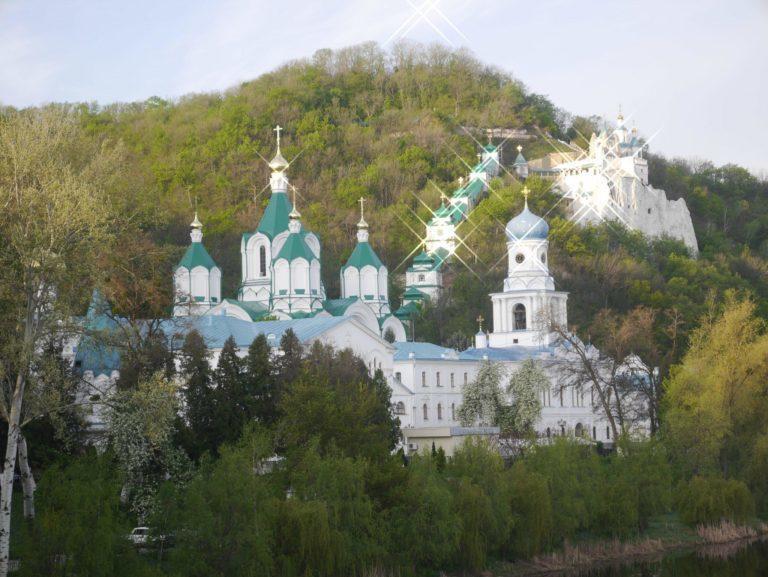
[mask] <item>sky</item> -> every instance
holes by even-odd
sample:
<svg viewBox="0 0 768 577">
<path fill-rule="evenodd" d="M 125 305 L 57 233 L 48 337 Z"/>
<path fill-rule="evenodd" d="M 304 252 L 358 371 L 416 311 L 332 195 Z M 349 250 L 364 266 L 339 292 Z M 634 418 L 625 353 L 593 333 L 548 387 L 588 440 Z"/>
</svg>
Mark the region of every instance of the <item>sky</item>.
<svg viewBox="0 0 768 577">
<path fill-rule="evenodd" d="M 373 0 L 44 0 L 0 0 L 0 103 L 20 107 L 55 101 L 124 102 L 159 96 L 170 99 L 192 92 L 223 90 L 271 70 L 289 60 L 311 56 L 319 48 L 339 48 L 373 40 L 385 47 L 401 39 L 469 48 L 480 60 L 513 74 L 531 90 L 549 97 L 557 106 L 575 114 L 615 117 L 619 108 L 651 143 L 653 150 L 672 157 L 739 164 L 768 177 L 768 0 Z"/>
</svg>

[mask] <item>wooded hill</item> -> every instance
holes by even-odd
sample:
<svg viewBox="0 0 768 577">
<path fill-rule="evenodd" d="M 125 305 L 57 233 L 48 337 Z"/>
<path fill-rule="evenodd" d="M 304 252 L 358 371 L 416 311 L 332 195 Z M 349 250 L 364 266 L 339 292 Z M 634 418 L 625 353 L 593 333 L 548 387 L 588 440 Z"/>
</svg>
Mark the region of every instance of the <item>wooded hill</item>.
<svg viewBox="0 0 768 577">
<path fill-rule="evenodd" d="M 465 51 L 401 44 L 386 52 L 372 43 L 337 51 L 321 50 L 309 59 L 292 62 L 226 92 L 184 96 L 173 103 L 156 97 L 135 104 L 75 104 L 87 140 L 122 142 L 126 159 L 120 184 L 112 192 L 113 203 L 134 215 L 134 226 L 104 264 L 112 295 L 132 315 L 150 315 L 169 308 L 172 268 L 188 241 L 188 226 L 197 202 L 209 251 L 224 271 L 223 295 L 234 296 L 240 279 L 240 234 L 255 228 L 269 196 L 267 160 L 274 154 L 274 125 L 283 125 L 283 153 L 292 162 L 289 173 L 306 226 L 320 235 L 323 246 L 323 277 L 330 296 L 338 295 L 338 269 L 354 247 L 358 196 L 369 198 L 367 213 L 373 245 L 393 273 L 402 273 L 424 230 L 422 222 L 439 203 L 441 189 L 449 194 L 476 159 L 477 143 L 461 126 L 524 128 L 534 137 L 523 144 L 529 160 L 553 150 L 549 139 L 578 139 L 603 121 L 597 118 L 574 118 L 506 73 L 485 65 Z M 651 155 L 651 184 L 667 191 L 670 198 L 685 197 L 693 217 L 701 251 L 699 260 L 690 259 L 682 245 L 672 241 L 651 241 L 613 226 L 578 229 L 562 218 L 548 189 L 551 183 L 531 179 L 532 207 L 551 221 L 551 263 L 560 289 L 570 291 L 569 319 L 586 332 L 598 310 L 608 308 L 621 315 L 640 305 L 655 310 L 659 344 L 668 342 L 668 318 L 675 316 L 683 334 L 693 328 L 707 308 L 708 296 L 736 288 L 759 296 L 759 313 L 767 315 L 768 183 L 733 165 L 694 164 Z M 493 192 L 459 230 L 472 250 L 459 252 L 472 271 L 459 264 L 453 267 L 452 287 L 444 301 L 429 309 L 418 323 L 417 337 L 461 346 L 475 332 L 478 313 L 490 318 L 488 291 L 497 290 L 505 271 L 503 225 L 521 206 L 520 185 L 508 174 L 492 183 Z M 512 162 L 518 142 L 506 142 L 506 162 Z"/>
</svg>

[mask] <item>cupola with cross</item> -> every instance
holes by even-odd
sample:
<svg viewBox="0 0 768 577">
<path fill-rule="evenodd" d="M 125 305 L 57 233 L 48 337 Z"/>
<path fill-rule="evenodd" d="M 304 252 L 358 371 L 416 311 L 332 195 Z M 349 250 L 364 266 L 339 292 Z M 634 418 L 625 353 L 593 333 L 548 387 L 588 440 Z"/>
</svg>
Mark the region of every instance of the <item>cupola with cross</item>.
<svg viewBox="0 0 768 577">
<path fill-rule="evenodd" d="M 243 235 L 241 243 L 241 266 L 242 270 L 241 285 L 238 298 L 243 301 L 255 301 L 266 307 L 270 307 L 273 259 L 276 254 L 275 241 L 277 236 L 288 230 L 291 208 L 288 192 L 290 185 L 286 173 L 290 163 L 282 156 L 280 145 L 280 135 L 283 128 L 279 125 L 273 130 L 276 134 L 276 153 L 268 165 L 271 170 L 269 185 L 272 193 L 255 232 L 248 232 Z"/>
<path fill-rule="evenodd" d="M 274 240 L 274 250 L 276 254 L 273 261 L 272 305 L 271 309 L 291 316 L 310 313 L 320 310 L 325 299 L 325 293 L 321 279 L 320 246 L 319 239 L 312 233 L 303 229 L 299 212 L 296 203 L 296 189 L 293 187 L 293 205 L 289 215 L 288 230 L 277 235 Z"/>
<path fill-rule="evenodd" d="M 388 297 L 388 270 L 369 243 L 369 228 L 364 215 L 364 204 L 367 200 L 361 197 L 358 202 L 360 203 L 360 220 L 357 225 L 357 243 L 349 258 L 341 270 L 341 276 L 342 298 L 357 297 L 367 304 L 380 319 L 391 313 Z"/>
<path fill-rule="evenodd" d="M 203 314 L 212 307 L 217 305 L 221 299 L 221 271 L 209 254 L 202 243 L 202 226 L 196 211 L 194 219 L 190 225 L 191 229 L 190 235 L 191 243 L 174 271 L 174 289 L 175 295 L 174 316 L 182 316 Z"/>
</svg>

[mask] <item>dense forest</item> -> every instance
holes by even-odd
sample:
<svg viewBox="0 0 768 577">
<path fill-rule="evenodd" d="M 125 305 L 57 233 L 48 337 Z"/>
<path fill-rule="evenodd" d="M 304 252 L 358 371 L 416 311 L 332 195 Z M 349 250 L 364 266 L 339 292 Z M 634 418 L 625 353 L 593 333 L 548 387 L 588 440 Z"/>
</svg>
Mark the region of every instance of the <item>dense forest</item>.
<svg viewBox="0 0 768 577">
<path fill-rule="evenodd" d="M 445 570 L 479 572 L 490 565 L 549 552 L 575 540 L 640 538 L 665 518 L 677 530 L 728 521 L 750 525 L 768 512 L 768 428 L 765 401 L 768 301 L 768 184 L 738 166 L 717 167 L 649 154 L 651 183 L 689 204 L 701 251 L 696 259 L 676 240 L 651 240 L 613 224 L 581 228 L 568 222 L 546 180 L 528 179 L 531 208 L 550 223 L 550 261 L 559 289 L 570 291 L 569 320 L 581 338 L 620 358 L 634 352 L 660 371 L 653 375 L 654 433 L 652 440 L 621 438 L 618 450 L 607 456 L 597 447 L 569 438 L 536 447 L 529 427 L 520 437 L 526 450 L 506 461 L 487 443 L 469 443 L 450 460 L 438 450 L 406 461 L 394 449 L 399 432 L 382 374 L 371 375 L 353 354 L 317 345 L 306 351 L 290 331 L 281 342 L 284 355 L 273 358 L 265 339 L 256 339 L 243 358 L 230 340 L 215 367 L 201 337 L 192 331 L 174 357 L 149 319 L 170 314 L 173 268 L 188 242 L 189 223 L 196 207 L 205 226 L 205 244 L 224 272 L 224 294 L 234 296 L 240 278 L 240 234 L 255 228 L 268 198 L 266 161 L 274 153 L 274 125 L 284 126 L 283 147 L 305 224 L 322 238 L 324 281 L 331 297 L 338 294 L 338 270 L 353 247 L 358 197 L 367 197 L 373 245 L 390 268 L 395 302 L 409 255 L 417 248 L 429 211 L 472 165 L 485 127 L 524 128 L 531 137 L 523 142 L 528 159 L 548 154 L 557 139 L 580 143 L 605 120 L 573 117 L 504 72 L 483 65 L 466 52 L 402 44 L 387 52 L 372 44 L 332 52 L 326 49 L 221 94 L 190 95 L 171 102 L 154 97 L 142 103 L 58 105 L 33 110 L 0 112 L 0 372 L 4 389 L 0 413 L 9 426 L 5 465 L 19 456 L 20 479 L 2 475 L 4 503 L 14 494 L 13 510 L 0 510 L 0 574 L 7 565 L 7 547 L 25 575 L 423 575 Z M 450 288 L 416 320 L 416 338 L 464 348 L 505 274 L 503 224 L 522 207 L 521 183 L 505 171 L 459 231 L 467 245 L 446 272 Z M 105 399 L 77 396 L 80 381 L 63 359 L 56 333 L 83 313 L 96 286 L 127 326 L 118 391 L 106 404 L 103 452 L 84 442 L 82 411 Z M 125 536 L 139 522 L 174 540 L 171 552 L 154 546 L 140 556 Z M 509 162 L 516 142 L 505 143 Z"/>
</svg>

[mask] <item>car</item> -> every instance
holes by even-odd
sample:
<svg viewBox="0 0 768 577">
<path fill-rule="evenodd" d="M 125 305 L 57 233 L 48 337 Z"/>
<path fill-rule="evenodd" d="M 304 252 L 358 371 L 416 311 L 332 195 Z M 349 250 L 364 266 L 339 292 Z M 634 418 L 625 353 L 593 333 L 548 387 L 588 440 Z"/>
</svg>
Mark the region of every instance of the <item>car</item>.
<svg viewBox="0 0 768 577">
<path fill-rule="evenodd" d="M 145 546 L 149 544 L 150 540 L 150 529 L 147 527 L 135 527 L 127 537 L 129 541 L 133 544 L 137 546 Z"/>
</svg>

